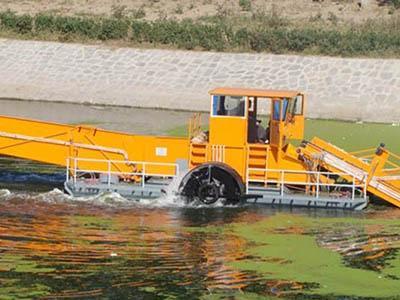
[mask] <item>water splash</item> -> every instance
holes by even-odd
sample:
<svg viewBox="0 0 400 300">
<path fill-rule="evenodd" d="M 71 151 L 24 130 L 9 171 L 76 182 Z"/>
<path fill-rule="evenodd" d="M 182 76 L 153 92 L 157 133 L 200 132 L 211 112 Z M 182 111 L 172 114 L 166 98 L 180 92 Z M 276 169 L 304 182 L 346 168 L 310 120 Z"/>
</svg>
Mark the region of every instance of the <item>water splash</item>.
<svg viewBox="0 0 400 300">
<path fill-rule="evenodd" d="M 87 204 L 99 206 L 122 207 L 142 206 L 147 207 L 156 207 L 160 208 L 165 207 L 184 207 L 186 202 L 185 200 L 175 193 L 168 193 L 156 199 L 129 199 L 124 197 L 118 193 L 112 192 L 107 192 L 93 196 L 89 196 L 75 197 L 67 194 L 56 188 L 48 192 L 40 193 L 31 193 L 27 192 L 21 193 L 12 192 L 6 189 L 0 190 L 0 201 L 5 202 L 12 199 L 27 200 L 41 203 L 58 204 L 68 203 L 71 204 Z"/>
<path fill-rule="evenodd" d="M 226 206 L 221 200 L 211 205 L 207 205 L 197 200 L 189 202 L 183 197 L 179 195 L 179 186 L 184 175 L 182 175 L 177 177 L 164 189 L 161 197 L 153 199 L 129 199 L 124 197 L 118 193 L 114 192 L 105 192 L 101 194 L 93 196 L 87 196 L 75 197 L 67 194 L 57 188 L 50 191 L 41 193 L 23 191 L 25 192 L 12 192 L 7 189 L 0 190 L 0 201 L 6 201 L 10 199 L 30 200 L 41 203 L 58 203 L 85 204 L 115 207 L 134 207 L 138 206 L 142 207 L 167 208 L 179 208 L 183 207 L 196 208 L 208 208 L 231 207 L 238 207 L 235 205 Z"/>
<path fill-rule="evenodd" d="M 179 187 L 181 182 L 183 178 L 186 174 L 182 174 L 174 179 L 163 191 L 164 192 L 162 196 L 158 198 L 154 199 L 142 199 L 138 201 L 139 204 L 152 207 L 156 207 L 160 208 L 165 207 L 176 207 L 181 208 L 179 207 L 198 208 L 208 208 L 231 207 L 237 207 L 237 205 L 232 205 L 226 206 L 222 200 L 220 200 L 213 204 L 209 205 L 205 204 L 198 200 L 193 201 L 189 201 L 180 195 L 179 194 Z"/>
<path fill-rule="evenodd" d="M 5 189 L 0 189 L 0 200 L 6 200 L 11 194 L 11 192 L 9 190 Z"/>
<path fill-rule="evenodd" d="M 185 199 L 178 195 L 179 190 L 179 186 L 184 176 L 183 174 L 172 180 L 170 184 L 164 189 L 163 188 L 163 193 L 161 197 L 154 199 L 141 199 L 137 202 L 143 205 L 155 207 L 182 207 L 186 205 Z"/>
<path fill-rule="evenodd" d="M 117 193 L 113 192 L 107 192 L 97 195 L 93 196 L 81 197 L 76 197 L 69 195 L 58 189 L 53 189 L 53 190 L 45 193 L 41 193 L 30 197 L 34 200 L 37 201 L 53 203 L 84 203 L 98 205 L 103 205 L 114 206 L 122 204 L 136 203 L 134 200 L 127 199 Z"/>
</svg>

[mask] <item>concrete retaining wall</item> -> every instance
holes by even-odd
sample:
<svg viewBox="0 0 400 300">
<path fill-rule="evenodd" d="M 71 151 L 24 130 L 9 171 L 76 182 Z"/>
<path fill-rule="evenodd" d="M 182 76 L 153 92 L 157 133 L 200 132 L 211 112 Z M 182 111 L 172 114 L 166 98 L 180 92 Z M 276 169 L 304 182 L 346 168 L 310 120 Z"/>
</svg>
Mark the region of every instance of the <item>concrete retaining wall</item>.
<svg viewBox="0 0 400 300">
<path fill-rule="evenodd" d="M 308 117 L 348 119 L 370 121 L 400 122 L 400 60 L 390 59 L 351 59 L 282 55 L 254 54 L 239 54 L 157 50 L 145 50 L 125 48 L 114 49 L 100 46 L 88 46 L 47 42 L 0 40 L 0 97 L 105 104 L 197 110 L 209 110 L 207 91 L 215 86 L 230 86 L 303 90 L 309 95 L 307 111 Z"/>
</svg>

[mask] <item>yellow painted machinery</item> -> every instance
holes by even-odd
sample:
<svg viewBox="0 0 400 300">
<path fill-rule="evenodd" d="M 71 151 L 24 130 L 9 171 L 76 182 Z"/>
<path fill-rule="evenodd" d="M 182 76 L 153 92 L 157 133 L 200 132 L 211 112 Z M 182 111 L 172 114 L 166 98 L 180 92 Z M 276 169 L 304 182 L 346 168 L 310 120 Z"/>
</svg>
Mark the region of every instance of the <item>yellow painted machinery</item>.
<svg viewBox="0 0 400 300">
<path fill-rule="evenodd" d="M 227 203 L 240 201 L 275 204 L 361 209 L 365 207 L 371 194 L 400 208 L 400 166 L 396 164 L 400 158 L 381 145 L 376 149 L 354 153 L 349 153 L 318 138 L 303 142 L 296 148 L 290 141 L 304 139 L 304 117 L 306 98 L 302 92 L 230 88 L 216 88 L 210 92 L 210 107 L 209 132 L 202 132 L 198 114 L 190 120 L 188 137 L 182 138 L 172 137 L 135 135 L 85 126 L 73 126 L 4 116 L 0 116 L 0 154 L 48 163 L 66 167 L 65 191 L 73 195 L 92 195 L 113 190 L 124 196 L 138 199 L 159 197 L 172 185 L 176 185 L 178 193 L 190 201 L 200 201 L 206 204 L 213 204 L 219 199 Z"/>
</svg>

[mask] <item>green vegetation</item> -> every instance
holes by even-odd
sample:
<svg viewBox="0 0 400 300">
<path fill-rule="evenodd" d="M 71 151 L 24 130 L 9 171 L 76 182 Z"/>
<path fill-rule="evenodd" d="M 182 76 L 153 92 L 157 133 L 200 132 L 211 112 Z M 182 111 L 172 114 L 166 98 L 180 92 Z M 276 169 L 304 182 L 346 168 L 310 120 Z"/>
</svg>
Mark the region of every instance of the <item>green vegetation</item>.
<svg viewBox="0 0 400 300">
<path fill-rule="evenodd" d="M 333 15 L 328 18 L 329 24 L 322 23 L 317 20 L 311 20 L 300 25 L 292 21 L 285 19 L 274 13 L 254 12 L 249 15 L 230 16 L 225 13 L 221 12 L 215 16 L 201 18 L 197 20 L 185 19 L 181 21 L 163 18 L 153 21 L 139 20 L 143 15 L 143 11 L 138 11 L 137 18 L 126 16 L 120 8 L 110 17 L 72 16 L 61 16 L 48 13 L 35 15 L 19 15 L 10 11 L 0 12 L 0 34 L 31 38 L 82 41 L 93 40 L 122 40 L 130 45 L 145 44 L 155 46 L 164 46 L 182 49 L 192 49 L 222 51 L 250 51 L 280 53 L 296 53 L 345 56 L 400 56 L 400 19 L 395 19 L 388 21 L 377 21 L 371 20 L 361 24 L 338 24 L 337 18 Z M 247 0 L 239 0 L 242 10 L 251 11 L 251 2 Z M 392 0 L 393 5 L 397 6 L 398 0 Z"/>
<path fill-rule="evenodd" d="M 400 8 L 400 0 L 389 0 L 389 3 L 395 7 L 396 9 Z"/>
<path fill-rule="evenodd" d="M 166 131 L 165 134 L 169 136 L 185 137 L 188 136 L 188 126 L 186 125 L 182 125 L 180 126 L 171 128 Z"/>
<path fill-rule="evenodd" d="M 392 126 L 391 124 L 373 123 L 359 123 L 328 120 L 307 120 L 305 125 L 306 129 L 306 134 L 305 138 L 308 140 L 315 136 L 319 137 L 330 142 L 339 147 L 349 151 L 354 151 L 363 149 L 376 147 L 381 143 L 385 143 L 388 149 L 396 153 L 400 153 L 400 139 L 398 138 L 400 135 L 400 126 Z"/>
<path fill-rule="evenodd" d="M 46 32 L 56 34 L 71 35 L 75 35 L 92 39 L 108 40 L 113 39 L 121 39 L 127 36 L 129 26 L 128 22 L 125 20 L 114 18 L 94 19 L 82 17 L 73 17 L 55 16 L 43 14 L 40 14 L 34 17 L 34 32 Z"/>
<path fill-rule="evenodd" d="M 49 292 L 49 288 L 43 284 L 31 283 L 27 284 L 23 279 L 8 279 L 13 277 L 17 277 L 21 278 L 34 275 L 45 275 L 43 274 L 54 272 L 56 269 L 40 266 L 39 264 L 28 258 L 20 255 L 15 255 L 3 253 L 0 259 L 0 274 L 8 273 L 9 275 L 7 279 L 0 278 L 0 299 L 31 299 L 46 296 Z"/>
<path fill-rule="evenodd" d="M 374 249 L 376 235 L 383 236 L 397 235 L 400 226 L 400 222 L 396 219 L 365 219 L 365 214 L 360 218 L 354 215 L 348 218 L 342 217 L 311 217 L 292 214 L 278 213 L 259 221 L 251 223 L 245 222 L 222 226 L 212 226 L 190 229 L 208 233 L 214 232 L 231 237 L 236 236 L 246 241 L 243 255 L 244 259 L 234 261 L 228 264 L 237 269 L 248 272 L 254 272 L 265 279 L 265 281 L 293 283 L 295 287 L 293 290 L 287 289 L 281 294 L 292 295 L 299 294 L 299 299 L 307 299 L 318 295 L 317 299 L 323 296 L 334 299 L 343 296 L 354 298 L 360 297 L 398 299 L 398 287 L 400 276 L 400 256 L 397 250 L 397 244 L 393 244 L 393 251 L 384 247 Z M 370 260 L 369 254 L 386 249 L 386 255 L 378 259 Z M 352 250 L 356 243 L 366 252 L 359 255 L 351 255 Z M 329 243 L 324 244 L 324 237 L 328 237 Z M 363 235 L 363 242 L 358 239 Z M 379 233 L 375 232 L 379 227 Z"/>
<path fill-rule="evenodd" d="M 7 11 L 6 12 L 2 12 L 0 15 L 0 19 L 2 28 L 10 30 L 12 30 L 17 33 L 22 34 L 26 34 L 31 32 L 33 28 L 33 19 L 31 16 L 27 15 L 17 15 L 13 12 Z"/>
<path fill-rule="evenodd" d="M 251 9 L 251 0 L 239 0 L 239 5 L 243 11 L 250 11 Z"/>
<path fill-rule="evenodd" d="M 373 226 L 374 223 L 383 226 L 379 234 L 391 234 L 400 228 L 399 220 L 389 220 L 336 219 L 314 219 L 291 215 L 280 214 L 253 224 L 237 224 L 228 230 L 230 234 L 234 233 L 248 240 L 250 246 L 245 253 L 252 258 L 232 263 L 235 268 L 248 271 L 254 271 L 263 275 L 265 279 L 286 281 L 304 284 L 313 284 L 309 290 L 301 290 L 303 294 L 318 295 L 339 295 L 357 297 L 393 297 L 398 296 L 400 270 L 399 266 L 400 258 L 398 254 L 387 260 L 385 265 L 376 271 L 350 267 L 343 261 L 343 257 L 338 253 L 318 245 L 314 232 L 334 232 L 339 236 L 347 231 L 350 225 L 355 231 L 364 232 L 368 236 L 368 226 Z M 346 237 L 352 239 L 351 235 Z M 344 240 L 347 235 L 343 235 Z"/>
<path fill-rule="evenodd" d="M 169 136 L 187 137 L 188 135 L 188 126 L 186 125 L 183 125 L 175 127 L 169 129 L 164 133 Z M 208 126 L 204 125 L 202 125 L 202 130 L 204 131 L 208 131 Z"/>
</svg>

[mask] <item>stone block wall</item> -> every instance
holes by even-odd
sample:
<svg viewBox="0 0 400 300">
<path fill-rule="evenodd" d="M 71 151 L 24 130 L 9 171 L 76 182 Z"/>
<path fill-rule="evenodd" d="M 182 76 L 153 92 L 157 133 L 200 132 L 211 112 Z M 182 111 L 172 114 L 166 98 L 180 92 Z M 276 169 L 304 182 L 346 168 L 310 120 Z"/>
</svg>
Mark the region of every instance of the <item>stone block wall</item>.
<svg viewBox="0 0 400 300">
<path fill-rule="evenodd" d="M 5 40 L 0 40 L 0 98 L 9 98 L 134 106 L 207 111 L 209 107 L 208 90 L 218 86 L 229 86 L 280 89 L 292 89 L 304 91 L 308 95 L 307 116 L 314 118 L 342 119 L 385 122 L 400 122 L 400 59 L 365 59 L 318 57 L 287 55 L 223 53 L 117 48 L 48 42 Z"/>
</svg>

